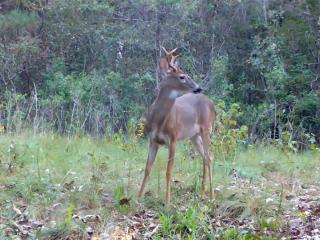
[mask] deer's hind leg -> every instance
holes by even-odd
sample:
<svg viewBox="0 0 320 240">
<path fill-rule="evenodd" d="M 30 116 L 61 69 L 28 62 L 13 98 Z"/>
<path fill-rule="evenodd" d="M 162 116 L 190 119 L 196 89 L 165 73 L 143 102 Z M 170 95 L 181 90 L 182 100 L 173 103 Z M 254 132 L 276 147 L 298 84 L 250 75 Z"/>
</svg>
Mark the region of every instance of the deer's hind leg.
<svg viewBox="0 0 320 240">
<path fill-rule="evenodd" d="M 209 127 L 205 129 L 202 129 L 201 133 L 201 137 L 203 142 L 203 146 L 205 158 L 204 164 L 206 169 L 208 172 L 209 181 L 210 191 L 210 197 L 213 198 L 212 179 L 212 156 L 210 150 L 211 142 L 210 135 L 211 131 L 211 127 Z"/>
<path fill-rule="evenodd" d="M 202 182 L 201 197 L 204 197 L 206 189 L 207 173 L 206 160 L 205 151 L 204 153 L 203 143 L 202 139 L 200 135 L 196 135 L 190 139 L 198 153 L 199 153 L 203 160 L 203 171 Z"/>
</svg>

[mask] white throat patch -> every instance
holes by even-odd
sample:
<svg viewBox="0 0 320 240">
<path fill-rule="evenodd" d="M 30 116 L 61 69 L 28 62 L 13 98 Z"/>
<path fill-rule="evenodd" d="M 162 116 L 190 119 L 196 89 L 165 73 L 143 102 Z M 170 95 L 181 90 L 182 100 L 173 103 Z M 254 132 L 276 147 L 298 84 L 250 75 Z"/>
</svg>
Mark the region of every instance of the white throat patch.
<svg viewBox="0 0 320 240">
<path fill-rule="evenodd" d="M 175 90 L 171 90 L 170 95 L 169 93 L 169 97 L 170 99 L 174 99 L 178 97 L 179 96 L 179 92 Z"/>
</svg>

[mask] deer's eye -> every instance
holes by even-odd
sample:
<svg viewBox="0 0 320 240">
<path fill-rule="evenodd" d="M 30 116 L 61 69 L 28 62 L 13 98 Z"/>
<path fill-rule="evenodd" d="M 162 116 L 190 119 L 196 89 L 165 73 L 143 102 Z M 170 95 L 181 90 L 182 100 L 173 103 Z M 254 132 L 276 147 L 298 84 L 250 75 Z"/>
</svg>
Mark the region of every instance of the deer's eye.
<svg viewBox="0 0 320 240">
<path fill-rule="evenodd" d="M 181 80 L 185 79 L 185 76 L 181 76 L 179 77 Z"/>
</svg>

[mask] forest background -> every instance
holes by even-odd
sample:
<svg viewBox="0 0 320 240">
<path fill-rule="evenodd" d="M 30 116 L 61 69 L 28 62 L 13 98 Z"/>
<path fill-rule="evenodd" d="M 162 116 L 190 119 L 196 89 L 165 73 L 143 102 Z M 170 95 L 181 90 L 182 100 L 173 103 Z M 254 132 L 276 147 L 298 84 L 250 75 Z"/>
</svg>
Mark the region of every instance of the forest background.
<svg viewBox="0 0 320 240">
<path fill-rule="evenodd" d="M 316 0 L 224 0 L 201 0 L 191 1 L 169 0 L 120 1 L 86 0 L 6 0 L 0 3 L 0 119 L 1 131 L 16 132 L 31 128 L 34 132 L 53 131 L 64 134 L 87 133 L 96 136 L 120 131 L 127 132 L 130 121 L 137 123 L 148 106 L 152 103 L 158 90 L 159 83 L 157 64 L 161 54 L 161 46 L 171 49 L 177 47 L 180 54 L 180 65 L 196 81 L 205 88 L 205 93 L 222 109 L 236 109 L 238 116 L 231 116 L 230 126 L 248 125 L 250 139 L 254 141 L 258 139 L 273 138 L 296 140 L 300 147 L 311 146 L 320 141 L 320 2 Z"/>
</svg>

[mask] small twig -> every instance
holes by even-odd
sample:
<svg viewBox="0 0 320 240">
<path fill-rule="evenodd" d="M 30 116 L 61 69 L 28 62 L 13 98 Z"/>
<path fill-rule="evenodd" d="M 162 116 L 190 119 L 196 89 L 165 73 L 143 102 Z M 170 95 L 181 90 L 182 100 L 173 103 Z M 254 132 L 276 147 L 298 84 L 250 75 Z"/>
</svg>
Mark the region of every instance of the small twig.
<svg viewBox="0 0 320 240">
<path fill-rule="evenodd" d="M 22 215 L 22 213 L 13 203 L 13 210 L 17 215 L 18 216 Z"/>
<path fill-rule="evenodd" d="M 160 224 L 158 224 L 152 231 L 146 234 L 145 235 L 146 238 L 151 238 L 156 232 L 157 234 L 158 229 L 160 228 Z"/>
<path fill-rule="evenodd" d="M 34 82 L 33 81 L 34 89 L 34 93 L 35 109 L 35 114 L 33 123 L 33 127 L 34 133 L 35 133 L 37 129 L 36 124 L 37 126 L 38 110 L 38 95 L 36 86 Z"/>
<path fill-rule="evenodd" d="M 279 216 L 282 206 L 283 198 L 283 194 L 284 190 L 283 183 L 281 185 L 280 198 L 277 212 L 277 216 Z"/>
<path fill-rule="evenodd" d="M 70 168 L 63 178 L 60 184 L 62 185 L 67 177 L 71 172 L 72 168 L 71 170 Z"/>
</svg>

